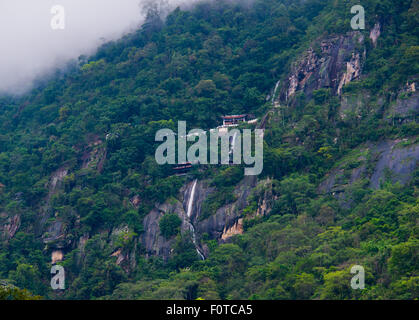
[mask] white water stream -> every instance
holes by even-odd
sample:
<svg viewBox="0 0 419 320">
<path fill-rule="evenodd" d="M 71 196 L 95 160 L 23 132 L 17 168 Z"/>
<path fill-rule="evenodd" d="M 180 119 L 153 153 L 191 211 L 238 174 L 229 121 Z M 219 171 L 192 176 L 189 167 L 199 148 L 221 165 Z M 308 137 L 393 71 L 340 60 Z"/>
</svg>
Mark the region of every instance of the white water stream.
<svg viewBox="0 0 419 320">
<path fill-rule="evenodd" d="M 278 88 L 280 83 L 279 79 L 276 83 L 273 93 L 272 98 L 272 104 L 275 104 L 276 94 Z"/>
<path fill-rule="evenodd" d="M 193 204 L 195 192 L 197 181 L 197 179 L 195 179 L 192 187 L 191 192 L 188 203 L 187 210 L 187 215 L 189 219 L 191 216 L 192 210 L 193 208 Z"/>
<path fill-rule="evenodd" d="M 231 148 L 229 152 L 230 155 L 234 155 L 233 151 L 234 153 L 234 149 L 237 133 L 238 132 L 235 132 L 232 138 L 231 144 Z"/>
<path fill-rule="evenodd" d="M 193 183 L 187 206 L 187 214 L 189 226 L 189 228 L 192 234 L 192 241 L 196 249 L 196 251 L 202 260 L 205 260 L 205 257 L 199 248 L 196 240 L 196 236 L 195 229 L 191 221 L 191 217 L 194 203 L 196 184 L 197 186 L 197 179 L 195 179 Z"/>
</svg>

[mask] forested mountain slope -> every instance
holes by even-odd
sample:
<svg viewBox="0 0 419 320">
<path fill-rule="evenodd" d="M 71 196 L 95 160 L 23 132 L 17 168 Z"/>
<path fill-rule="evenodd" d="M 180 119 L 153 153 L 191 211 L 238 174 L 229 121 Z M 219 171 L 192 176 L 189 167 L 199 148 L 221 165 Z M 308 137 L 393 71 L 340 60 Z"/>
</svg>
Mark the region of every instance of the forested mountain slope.
<svg viewBox="0 0 419 320">
<path fill-rule="evenodd" d="M 228 1 L 204 1 L 186 12 L 176 8 L 164 21 L 153 11 L 141 29 L 115 42 L 107 43 L 92 57 L 80 57 L 74 69 L 21 97 L 0 97 L 0 278 L 34 294 L 53 299 L 383 299 L 413 299 L 419 297 L 418 184 L 418 144 L 419 4 L 417 0 L 386 1 L 365 0 L 366 30 L 351 30 L 351 8 L 357 1 L 283 0 L 256 0 L 252 2 Z M 264 170 L 260 176 L 243 176 L 243 165 L 197 165 L 184 176 L 174 175 L 171 166 L 157 164 L 154 158 L 156 130 L 163 128 L 177 129 L 177 121 L 186 120 L 188 127 L 207 130 L 221 124 L 222 114 L 253 114 L 259 122 L 242 126 L 264 128 Z M 51 263 L 63 265 L 66 271 L 66 290 L 54 291 L 49 287 Z M 362 265 L 366 272 L 365 290 L 351 290 L 351 265 Z"/>
</svg>

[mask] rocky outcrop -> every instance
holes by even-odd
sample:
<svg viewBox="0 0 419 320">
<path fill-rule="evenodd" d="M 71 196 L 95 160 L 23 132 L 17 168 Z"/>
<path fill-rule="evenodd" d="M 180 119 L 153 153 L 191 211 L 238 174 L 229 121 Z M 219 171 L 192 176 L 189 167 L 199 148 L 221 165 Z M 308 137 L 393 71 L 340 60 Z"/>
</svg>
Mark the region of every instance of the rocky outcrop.
<svg viewBox="0 0 419 320">
<path fill-rule="evenodd" d="M 39 214 L 35 226 L 35 231 L 38 236 L 42 235 L 43 242 L 55 248 L 63 248 L 73 245 L 70 239 L 66 239 L 66 235 L 65 226 L 62 221 L 56 218 L 53 222 L 48 223 L 48 219 L 52 217 L 54 213 L 50 205 L 50 201 L 53 195 L 63 188 L 63 184 L 66 178 L 69 174 L 69 169 L 68 165 L 64 165 L 51 174 L 49 181 L 46 185 L 48 189 L 48 195 L 45 197 L 43 205 L 39 209 Z M 75 150 L 81 153 L 81 168 L 83 169 L 92 168 L 101 171 L 104 162 L 106 158 L 106 149 L 101 139 L 96 136 L 94 136 L 87 139 L 90 141 L 84 149 L 75 147 Z"/>
<path fill-rule="evenodd" d="M 148 213 L 143 222 L 144 228 L 144 232 L 141 237 L 141 242 L 145 248 L 146 256 L 155 255 L 159 255 L 165 259 L 169 258 L 172 252 L 172 247 L 174 243 L 174 239 L 165 239 L 160 233 L 159 221 L 164 214 L 169 213 L 176 213 L 182 221 L 181 230 L 182 234 L 190 234 L 198 252 L 202 254 L 202 249 L 199 242 L 199 234 L 195 234 L 195 226 L 200 210 L 202 203 L 211 191 L 205 182 L 199 181 L 196 182 L 193 201 L 189 202 L 192 194 L 192 188 L 196 181 L 191 181 L 181 188 L 179 195 L 179 199 L 171 198 L 167 200 L 162 204 L 158 204 Z M 192 214 L 188 217 L 187 212 L 190 205 Z"/>
<path fill-rule="evenodd" d="M 409 81 L 406 83 L 405 90 L 408 93 L 412 93 L 416 92 L 416 82 L 413 82 L 415 81 L 409 83 Z"/>
<path fill-rule="evenodd" d="M 224 231 L 232 227 L 240 217 L 243 209 L 248 205 L 248 198 L 252 190 L 256 186 L 257 178 L 254 176 L 246 176 L 236 187 L 234 191 L 237 200 L 218 209 L 215 214 L 197 224 L 197 229 L 200 234 L 207 233 L 212 239 L 220 239 Z"/>
<path fill-rule="evenodd" d="M 68 173 L 68 169 L 65 167 L 61 167 L 51 175 L 49 186 L 49 191 L 50 193 L 54 193 L 55 190 L 60 187 L 63 180 L 67 175 Z"/>
<path fill-rule="evenodd" d="M 21 224 L 21 220 L 20 215 L 16 214 L 12 216 L 10 216 L 5 212 L 0 215 L 0 236 L 1 240 L 9 240 L 14 237 Z"/>
<path fill-rule="evenodd" d="M 354 155 L 349 155 L 350 160 L 343 160 L 340 165 L 329 172 L 319 186 L 317 190 L 321 193 L 329 193 L 340 200 L 343 207 L 350 207 L 351 203 L 350 198 L 347 194 L 353 184 L 363 179 L 367 182 L 369 187 L 373 189 L 379 189 L 381 183 L 388 179 L 394 183 L 406 184 L 411 180 L 413 171 L 417 168 L 419 157 L 419 144 L 404 145 L 409 142 L 406 140 L 394 140 L 390 141 L 384 141 L 377 144 L 368 143 L 360 150 L 354 151 Z M 367 170 L 367 167 L 373 169 Z"/>
<path fill-rule="evenodd" d="M 414 81 L 412 84 L 408 84 L 405 92 L 404 92 L 397 98 L 396 102 L 391 105 L 386 115 L 388 120 L 393 122 L 393 124 L 398 123 L 405 123 L 417 120 L 419 112 L 419 92 L 416 91 Z"/>
<path fill-rule="evenodd" d="M 235 235 L 242 234 L 243 232 L 243 218 L 240 218 L 230 227 L 229 228 L 225 227 L 221 236 L 221 240 L 224 241 L 225 241 Z"/>
<path fill-rule="evenodd" d="M 198 221 L 199 214 L 201 211 L 202 204 L 209 194 L 213 192 L 214 188 L 209 186 L 207 181 L 197 180 L 194 192 L 194 201 L 190 203 L 192 204 L 191 209 L 190 216 L 191 220 L 194 224 Z M 180 191 L 184 212 L 187 213 L 188 211 L 188 206 L 192 191 L 194 183 L 194 181 L 191 181 L 183 187 Z"/>
<path fill-rule="evenodd" d="M 51 264 L 56 264 L 58 262 L 62 261 L 64 257 L 64 254 L 62 250 L 53 250 L 51 254 Z"/>
<path fill-rule="evenodd" d="M 46 225 L 46 232 L 42 235 L 43 241 L 44 243 L 49 245 L 50 247 L 57 248 L 64 248 L 70 245 L 72 240 L 66 239 L 66 232 L 64 222 L 63 222 L 58 218 L 55 219 L 55 220 L 50 223 Z"/>
<path fill-rule="evenodd" d="M 120 247 L 119 249 L 115 251 L 115 252 L 111 254 L 111 256 L 116 257 L 117 257 L 116 264 L 119 265 L 126 259 L 125 255 L 122 253 L 122 249 Z"/>
<path fill-rule="evenodd" d="M 85 169 L 89 168 L 98 170 L 100 172 L 102 171 L 105 159 L 106 159 L 107 152 L 106 148 L 101 139 L 96 138 L 86 146 L 81 157 L 82 162 L 81 169 Z"/>
<path fill-rule="evenodd" d="M 160 233 L 159 222 L 162 216 L 166 213 L 175 213 L 182 219 L 181 232 L 184 234 L 190 234 L 199 254 L 203 259 L 207 253 L 205 245 L 201 246 L 200 239 L 202 234 L 207 233 L 210 238 L 223 241 L 235 234 L 242 232 L 243 221 L 241 218 L 242 211 L 248 204 L 248 198 L 257 182 L 256 176 L 246 176 L 236 187 L 234 191 L 237 200 L 218 209 L 213 215 L 206 219 L 201 221 L 199 218 L 203 202 L 213 190 L 206 181 L 193 180 L 184 185 L 179 192 L 179 199 L 170 198 L 162 204 L 158 204 L 148 213 L 143 222 L 144 228 L 144 232 L 141 236 L 141 242 L 145 249 L 147 256 L 158 255 L 166 260 L 171 256 L 174 239 L 165 239 Z M 187 213 L 190 207 L 190 217 Z M 193 202 L 190 201 L 193 194 Z"/>
<path fill-rule="evenodd" d="M 372 42 L 374 47 L 376 47 L 378 37 L 380 36 L 381 32 L 381 25 L 378 21 L 374 26 L 373 29 L 371 29 L 369 37 L 370 38 Z"/>
<path fill-rule="evenodd" d="M 292 98 L 298 91 L 303 92 L 307 97 L 311 97 L 313 91 L 322 88 L 330 88 L 333 94 L 341 94 L 343 86 L 348 83 L 359 77 L 361 72 L 362 59 L 364 58 L 364 52 L 361 52 L 359 48 L 364 41 L 363 35 L 358 30 L 344 35 L 337 36 L 323 40 L 315 51 L 316 45 L 308 49 L 297 62 L 291 67 L 291 72 L 285 82 L 281 94 L 281 101 L 289 103 Z"/>
<path fill-rule="evenodd" d="M 80 265 L 83 260 L 85 256 L 85 248 L 86 244 L 89 239 L 89 235 L 88 234 L 84 234 L 84 235 L 80 237 L 77 243 L 78 254 L 77 259 L 77 263 Z"/>
<path fill-rule="evenodd" d="M 157 204 L 145 218 L 143 222 L 145 230 L 141 237 L 141 241 L 148 256 L 153 255 L 159 255 L 166 259 L 171 255 L 174 239 L 165 239 L 160 233 L 159 222 L 162 216 L 166 213 L 176 213 L 182 221 L 181 229 L 181 233 L 190 235 L 199 255 L 202 255 L 203 251 L 200 242 L 200 233 L 196 232 L 196 226 L 201 209 L 202 203 L 207 197 L 212 192 L 213 188 L 209 187 L 206 181 L 193 180 L 184 185 L 179 192 L 179 199 L 172 198 L 161 204 Z M 190 208 L 190 217 L 187 213 Z M 193 193 L 193 199 L 190 198 Z"/>
<path fill-rule="evenodd" d="M 257 192 L 256 197 L 258 200 L 258 202 L 255 216 L 264 216 L 269 215 L 274 203 L 277 199 L 277 195 L 274 194 L 273 189 L 272 180 L 268 178 L 265 180 L 260 181 L 257 187 L 254 191 L 256 194 Z"/>
<path fill-rule="evenodd" d="M 343 86 L 349 83 L 353 80 L 358 78 L 360 74 L 360 68 L 361 70 L 360 61 L 360 57 L 359 53 L 353 53 L 350 61 L 346 63 L 346 72 L 343 74 L 338 87 L 337 92 L 338 95 L 341 95 Z"/>
<path fill-rule="evenodd" d="M 119 266 L 127 273 L 135 269 L 136 265 L 136 259 L 135 259 L 137 247 L 136 243 L 134 247 L 131 251 L 120 248 L 115 251 L 111 254 L 112 257 L 116 257 L 116 259 L 115 263 Z"/>
<path fill-rule="evenodd" d="M 130 200 L 130 202 L 134 208 L 138 209 L 141 202 L 141 199 L 139 195 L 137 195 L 133 196 Z"/>
<path fill-rule="evenodd" d="M 109 256 L 116 257 L 115 263 L 118 265 L 127 273 L 135 269 L 136 265 L 136 258 L 137 244 L 138 240 L 134 231 L 130 229 L 128 225 L 122 225 L 113 229 L 110 235 L 110 239 L 109 244 L 112 254 Z"/>
<path fill-rule="evenodd" d="M 412 172 L 416 169 L 419 158 L 419 144 L 404 147 L 400 140 L 396 140 L 394 141 L 386 141 L 379 144 L 374 150 L 374 151 L 378 157 L 378 160 L 373 173 L 370 179 L 370 188 L 376 189 L 380 187 L 380 183 L 387 178 L 388 178 L 394 183 L 398 182 L 403 185 L 407 183 L 412 177 Z M 390 175 L 387 177 L 385 176 L 386 172 Z"/>
<path fill-rule="evenodd" d="M 180 202 L 176 199 L 171 199 L 160 205 L 158 205 L 149 212 L 143 221 L 144 231 L 141 237 L 141 242 L 145 248 L 146 256 L 158 255 L 166 259 L 170 256 L 174 239 L 165 239 L 160 232 L 159 222 L 162 216 L 166 213 L 176 213 L 184 221 L 186 215 Z M 182 226 L 182 230 L 186 230 L 186 226 Z"/>
<path fill-rule="evenodd" d="M 62 188 L 63 182 L 69 171 L 67 166 L 63 166 L 52 173 L 48 183 L 45 185 L 48 189 L 48 194 L 45 198 L 43 206 L 39 208 L 40 213 L 37 220 L 35 229 L 37 236 L 43 233 L 47 224 L 47 220 L 50 218 L 53 213 L 50 207 L 50 201 L 53 195 L 56 194 L 59 189 Z M 57 222 L 54 230 L 46 230 L 46 232 L 51 232 L 55 235 L 57 226 L 61 227 L 61 223 Z M 51 225 L 47 228 L 51 229 Z M 45 233 L 43 237 L 45 239 Z"/>
<path fill-rule="evenodd" d="M 366 90 L 360 91 L 343 93 L 340 100 L 340 105 L 338 111 L 340 119 L 345 122 L 351 122 L 354 118 L 359 119 L 366 116 L 377 113 L 383 108 L 385 104 L 385 100 L 380 97 L 371 96 L 370 92 Z"/>
</svg>

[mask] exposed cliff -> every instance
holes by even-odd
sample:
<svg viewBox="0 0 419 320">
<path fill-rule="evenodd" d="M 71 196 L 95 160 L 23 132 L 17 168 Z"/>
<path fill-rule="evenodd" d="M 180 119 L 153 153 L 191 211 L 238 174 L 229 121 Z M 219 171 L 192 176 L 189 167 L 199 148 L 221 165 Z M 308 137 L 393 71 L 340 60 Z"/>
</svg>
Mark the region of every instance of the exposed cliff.
<svg viewBox="0 0 419 320">
<path fill-rule="evenodd" d="M 170 256 L 174 239 L 166 239 L 160 232 L 159 222 L 162 216 L 166 213 L 176 213 L 182 220 L 182 232 L 189 230 L 187 223 L 187 217 L 181 202 L 179 200 L 171 198 L 162 204 L 159 204 L 148 213 L 144 219 L 143 223 L 144 227 L 144 232 L 141 236 L 141 242 L 145 248 L 146 254 L 147 256 L 154 255 L 160 255 L 166 259 Z"/>
<path fill-rule="evenodd" d="M 203 220 L 199 220 L 203 201 L 212 193 L 214 188 L 209 186 L 207 181 L 197 181 L 195 188 L 193 202 L 190 201 L 193 187 L 195 180 L 191 181 L 181 188 L 179 195 L 179 199 L 170 199 L 163 204 L 157 206 L 144 218 L 144 233 L 141 238 L 148 255 L 159 255 L 165 258 L 169 257 L 173 243 L 173 239 L 166 239 L 160 234 L 159 221 L 164 214 L 169 212 L 178 214 L 182 221 L 181 233 L 190 233 L 195 239 L 198 251 L 206 248 L 201 248 L 200 239 L 203 233 L 208 234 L 211 239 L 224 240 L 233 234 L 232 227 L 238 230 L 243 229 L 238 224 L 242 211 L 248 204 L 248 198 L 256 184 L 257 178 L 253 176 L 247 176 L 235 187 L 234 192 L 237 200 L 233 202 L 221 207 L 209 217 Z M 191 214 L 188 218 L 188 205 L 191 205 Z M 193 232 L 191 229 L 191 223 L 193 227 Z"/>
<path fill-rule="evenodd" d="M 419 155 L 419 144 L 410 142 L 406 139 L 404 140 L 395 140 L 385 141 L 378 143 L 369 143 L 359 148 L 340 161 L 338 165 L 326 175 L 324 180 L 320 184 L 318 190 L 323 193 L 328 193 L 341 200 L 342 205 L 349 208 L 351 204 L 351 187 L 358 182 L 362 182 L 370 188 L 375 189 L 380 188 L 380 184 L 389 181 L 403 185 L 409 182 L 412 178 L 412 174 L 418 165 Z"/>
<path fill-rule="evenodd" d="M 189 182 L 180 189 L 178 199 L 174 198 L 170 198 L 162 204 L 157 204 L 146 216 L 143 221 L 144 227 L 144 232 L 141 237 L 141 241 L 145 248 L 147 255 L 159 255 L 166 259 L 170 256 L 174 242 L 174 238 L 167 239 L 162 236 L 160 231 L 159 222 L 162 216 L 167 213 L 176 213 L 182 221 L 181 228 L 181 233 L 190 235 L 199 253 L 203 251 L 200 245 L 200 235 L 195 232 L 195 226 L 198 220 L 200 210 L 203 202 L 212 190 L 205 181 L 194 180 Z M 188 210 L 191 212 L 188 217 Z M 193 194 L 193 199 L 191 198 Z"/>
<path fill-rule="evenodd" d="M 236 196 L 237 200 L 220 208 L 212 215 L 208 218 L 198 223 L 197 230 L 201 233 L 207 233 L 211 238 L 220 239 L 223 233 L 223 231 L 229 228 L 236 223 L 238 219 L 241 215 L 241 211 L 248 205 L 248 197 L 256 184 L 257 178 L 254 176 L 246 176 L 235 188 L 234 193 Z"/>
<path fill-rule="evenodd" d="M 20 215 L 16 214 L 12 216 L 10 216 L 5 212 L 4 212 L 0 214 L 0 238 L 2 241 L 6 241 L 14 237 L 15 234 L 19 228 L 21 223 Z"/>
<path fill-rule="evenodd" d="M 290 73 L 285 81 L 281 91 L 280 100 L 284 103 L 290 103 L 294 95 L 298 92 L 304 92 L 305 95 L 310 98 L 314 90 L 322 88 L 330 88 L 333 94 L 342 94 L 342 87 L 360 76 L 362 67 L 362 63 L 365 58 L 364 37 L 360 32 L 350 32 L 345 35 L 340 35 L 317 41 L 292 65 Z"/>
<path fill-rule="evenodd" d="M 397 123 L 406 123 L 418 120 L 419 110 L 419 92 L 416 91 L 416 86 L 415 82 L 406 85 L 406 90 L 400 93 L 395 102 L 391 104 L 390 108 L 386 111 L 386 118 L 394 124 Z"/>
</svg>

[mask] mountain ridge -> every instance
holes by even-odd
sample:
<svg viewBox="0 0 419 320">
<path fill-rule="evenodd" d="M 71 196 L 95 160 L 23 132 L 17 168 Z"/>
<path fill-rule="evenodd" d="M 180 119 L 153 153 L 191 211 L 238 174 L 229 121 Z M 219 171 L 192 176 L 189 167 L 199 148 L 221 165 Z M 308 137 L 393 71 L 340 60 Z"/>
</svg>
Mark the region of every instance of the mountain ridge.
<svg viewBox="0 0 419 320">
<path fill-rule="evenodd" d="M 365 6 L 373 20 L 367 19 L 367 30 L 353 32 L 349 24 L 351 2 L 293 1 L 260 0 L 247 7 L 221 1 L 216 4 L 203 3 L 188 11 L 174 10 L 164 22 L 149 22 L 141 29 L 117 42 L 108 43 L 74 72 L 18 100 L 1 99 L 0 158 L 0 187 L 2 251 L 0 258 L 0 276 L 47 298 L 92 299 L 197 299 L 412 299 L 417 298 L 418 266 L 417 214 L 418 104 L 416 89 L 418 72 L 417 1 L 405 1 L 393 7 L 389 1 L 368 1 Z M 161 128 L 175 129 L 175 121 L 186 120 L 195 127 L 212 128 L 220 124 L 220 114 L 255 113 L 260 120 L 256 126 L 265 128 L 264 170 L 260 177 L 244 177 L 241 166 L 196 166 L 185 176 L 174 176 L 170 166 L 158 166 L 153 157 L 156 145 L 153 135 Z M 58 293 L 48 289 L 51 261 L 64 265 L 70 288 Z M 350 267 L 354 264 L 365 265 L 367 290 L 350 290 Z M 186 215 L 193 182 L 197 181 L 190 218 Z M 199 259 L 196 249 L 203 251 L 206 260 Z"/>
</svg>

